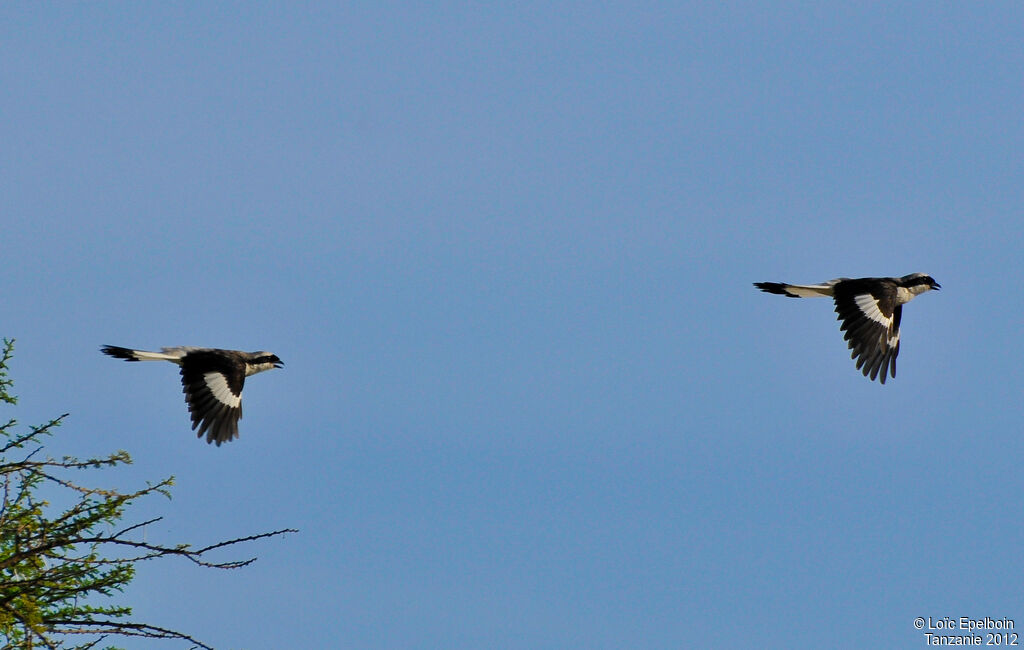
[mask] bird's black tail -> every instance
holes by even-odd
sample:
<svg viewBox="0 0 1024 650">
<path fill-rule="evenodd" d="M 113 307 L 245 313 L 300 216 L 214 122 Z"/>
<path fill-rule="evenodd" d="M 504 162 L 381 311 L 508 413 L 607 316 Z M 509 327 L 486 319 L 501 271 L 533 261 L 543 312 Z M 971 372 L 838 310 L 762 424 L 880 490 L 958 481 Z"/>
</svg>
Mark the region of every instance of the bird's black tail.
<svg viewBox="0 0 1024 650">
<path fill-rule="evenodd" d="M 106 354 L 115 358 L 123 359 L 127 361 L 138 361 L 140 360 L 131 349 L 115 346 L 106 345 L 101 348 L 101 351 Z"/>
</svg>

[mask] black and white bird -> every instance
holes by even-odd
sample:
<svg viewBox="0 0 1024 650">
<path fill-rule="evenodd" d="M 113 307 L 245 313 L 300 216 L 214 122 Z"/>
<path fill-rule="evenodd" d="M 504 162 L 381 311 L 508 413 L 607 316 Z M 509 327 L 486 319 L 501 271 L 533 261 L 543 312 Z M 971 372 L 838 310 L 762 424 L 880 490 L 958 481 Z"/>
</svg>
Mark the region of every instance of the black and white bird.
<svg viewBox="0 0 1024 650">
<path fill-rule="evenodd" d="M 168 361 L 179 365 L 185 397 L 191 416 L 193 430 L 198 429 L 197 436 L 201 438 L 205 432 L 207 443 L 215 442 L 217 446 L 238 437 L 238 420 L 242 417 L 241 398 L 245 378 L 254 374 L 284 366 L 277 356 L 266 351 L 253 352 L 193 347 L 165 347 L 159 352 L 143 351 L 108 345 L 101 348 L 102 352 L 113 357 L 130 361 Z"/>
<path fill-rule="evenodd" d="M 930 276 L 924 273 L 914 273 L 898 278 L 839 278 L 817 285 L 797 285 L 769 282 L 753 283 L 762 291 L 796 298 L 815 297 L 832 297 L 841 325 L 857 368 L 862 370 L 864 376 L 885 383 L 887 374 L 895 377 L 897 356 L 899 352 L 902 306 L 921 293 L 940 289 L 940 285 Z"/>
</svg>

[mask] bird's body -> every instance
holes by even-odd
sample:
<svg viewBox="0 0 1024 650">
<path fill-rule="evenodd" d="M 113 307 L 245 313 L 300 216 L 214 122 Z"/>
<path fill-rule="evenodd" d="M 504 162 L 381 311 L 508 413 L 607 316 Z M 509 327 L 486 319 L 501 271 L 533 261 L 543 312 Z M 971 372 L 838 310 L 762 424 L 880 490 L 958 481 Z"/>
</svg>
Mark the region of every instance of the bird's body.
<svg viewBox="0 0 1024 650">
<path fill-rule="evenodd" d="M 765 292 L 798 298 L 807 297 L 832 297 L 841 325 L 857 368 L 862 370 L 865 377 L 885 383 L 887 374 L 894 378 L 896 359 L 899 353 L 902 306 L 920 294 L 941 287 L 929 274 L 915 273 L 897 278 L 839 278 L 817 285 L 796 285 L 770 282 L 754 283 L 756 287 Z"/>
<path fill-rule="evenodd" d="M 218 445 L 238 437 L 238 421 L 242 416 L 241 399 L 245 378 L 254 374 L 283 366 L 277 356 L 267 352 L 248 352 L 210 348 L 188 347 L 161 348 L 160 352 L 137 350 L 114 346 L 104 346 L 101 351 L 113 357 L 131 361 L 169 361 L 180 366 L 183 388 L 191 415 L 192 427 L 201 438 L 205 432 L 207 441 Z"/>
</svg>

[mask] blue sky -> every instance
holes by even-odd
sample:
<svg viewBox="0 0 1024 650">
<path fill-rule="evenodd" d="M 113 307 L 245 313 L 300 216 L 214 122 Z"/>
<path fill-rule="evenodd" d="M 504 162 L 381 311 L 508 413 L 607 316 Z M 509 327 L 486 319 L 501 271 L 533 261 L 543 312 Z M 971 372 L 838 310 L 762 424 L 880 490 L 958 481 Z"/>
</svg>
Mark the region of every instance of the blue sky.
<svg viewBox="0 0 1024 650">
<path fill-rule="evenodd" d="M 1021 436 L 1022 195 L 1024 10 L 1011 3 L 518 3 L 13 4 L 0 8 L 0 245 L 4 292 L 0 335 L 18 339 L 12 370 L 24 424 L 72 413 L 49 451 L 57 456 L 129 450 L 135 465 L 96 480 L 128 487 L 174 474 L 174 499 L 141 503 L 135 517 L 165 516 L 145 533 L 152 540 L 201 544 L 288 526 L 301 533 L 251 547 L 260 560 L 240 572 L 211 572 L 173 561 L 146 564 L 126 595 L 140 619 L 187 632 L 219 648 L 927 647 L 914 617 L 1009 617 L 1024 625 Z M 829 302 L 785 300 L 756 292 L 753 281 L 816 282 L 839 276 L 898 275 L 928 271 L 944 286 L 906 307 L 897 378 L 882 387 L 854 369 Z M 97 352 L 103 343 L 146 348 L 187 345 L 273 350 L 287 366 L 247 383 L 240 439 L 217 449 L 194 439 L 174 366 L 118 363 Z"/>
</svg>

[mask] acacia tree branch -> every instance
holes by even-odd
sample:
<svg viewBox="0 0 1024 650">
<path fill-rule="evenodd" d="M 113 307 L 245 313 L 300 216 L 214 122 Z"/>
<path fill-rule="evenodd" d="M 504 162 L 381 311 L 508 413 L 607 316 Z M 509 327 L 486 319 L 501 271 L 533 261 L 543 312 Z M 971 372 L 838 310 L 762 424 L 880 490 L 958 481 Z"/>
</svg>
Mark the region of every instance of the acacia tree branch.
<svg viewBox="0 0 1024 650">
<path fill-rule="evenodd" d="M 141 623 L 130 623 L 108 620 L 87 620 L 83 621 L 54 619 L 47 622 L 55 626 L 67 625 L 76 627 L 56 628 L 55 632 L 62 634 L 102 634 L 106 635 L 115 634 L 122 636 L 139 637 L 161 639 L 176 639 L 188 641 L 205 650 L 215 650 L 211 647 L 186 634 L 157 626 Z"/>
</svg>

